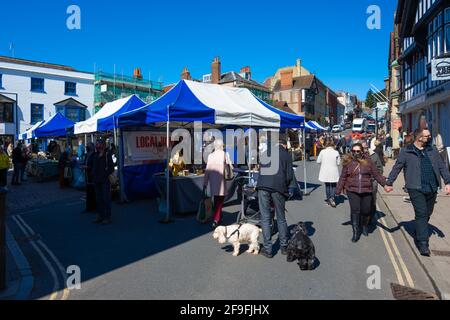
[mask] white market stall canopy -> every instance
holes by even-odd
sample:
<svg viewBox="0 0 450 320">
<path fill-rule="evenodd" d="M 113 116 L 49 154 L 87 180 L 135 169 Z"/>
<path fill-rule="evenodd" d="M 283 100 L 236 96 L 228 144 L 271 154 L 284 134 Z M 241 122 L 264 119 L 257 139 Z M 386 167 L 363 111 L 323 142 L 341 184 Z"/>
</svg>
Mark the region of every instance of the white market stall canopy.
<svg viewBox="0 0 450 320">
<path fill-rule="evenodd" d="M 321 131 L 326 131 L 326 128 L 322 127 L 320 124 L 315 121 L 309 121 L 312 123 L 313 127 L 314 127 Z"/>
<path fill-rule="evenodd" d="M 36 137 L 35 136 L 34 134 L 36 129 L 37 129 L 46 121 L 41 121 L 37 123 L 32 127 L 25 132 L 20 134 L 19 135 L 19 139 L 26 140 L 32 139 Z"/>
<path fill-rule="evenodd" d="M 89 119 L 85 121 L 75 124 L 74 130 L 74 134 L 76 135 L 107 131 L 116 128 L 117 120 L 120 115 L 141 108 L 147 104 L 135 95 L 133 95 L 126 98 L 121 99 L 105 104 L 99 112 Z"/>
<path fill-rule="evenodd" d="M 287 128 L 299 128 L 303 125 L 304 117 L 284 112 L 273 107 L 258 99 L 247 88 L 236 88 L 212 84 L 208 84 L 185 80 L 182 80 L 166 94 L 151 104 L 133 112 L 123 114 L 119 119 L 119 127 L 140 126 L 169 121 L 174 122 L 190 122 L 199 121 L 210 124 L 227 125 L 232 125 L 246 127 Z"/>
</svg>

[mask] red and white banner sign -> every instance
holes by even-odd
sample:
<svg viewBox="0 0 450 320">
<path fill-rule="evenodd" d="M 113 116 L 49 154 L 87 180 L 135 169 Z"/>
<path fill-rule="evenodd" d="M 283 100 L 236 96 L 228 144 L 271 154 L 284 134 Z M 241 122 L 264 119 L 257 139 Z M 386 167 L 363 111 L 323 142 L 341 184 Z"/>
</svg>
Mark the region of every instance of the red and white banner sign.
<svg viewBox="0 0 450 320">
<path fill-rule="evenodd" d="M 136 165 L 156 163 L 164 161 L 167 159 L 166 139 L 166 133 L 162 132 L 124 132 L 124 144 L 125 166 L 132 166 Z"/>
</svg>

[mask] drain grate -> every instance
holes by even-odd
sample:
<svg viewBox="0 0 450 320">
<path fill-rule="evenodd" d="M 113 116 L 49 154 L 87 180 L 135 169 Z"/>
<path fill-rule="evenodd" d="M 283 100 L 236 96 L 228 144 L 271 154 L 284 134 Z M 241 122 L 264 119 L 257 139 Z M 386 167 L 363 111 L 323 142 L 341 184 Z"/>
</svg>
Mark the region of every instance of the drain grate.
<svg viewBox="0 0 450 320">
<path fill-rule="evenodd" d="M 450 251 L 444 251 L 436 250 L 432 250 L 433 255 L 438 256 L 446 257 L 450 257 Z"/>
<path fill-rule="evenodd" d="M 439 299 L 436 295 L 415 289 L 408 287 L 403 286 L 396 284 L 391 283 L 391 287 L 393 294 L 394 298 L 397 300 L 439 300 Z"/>
</svg>

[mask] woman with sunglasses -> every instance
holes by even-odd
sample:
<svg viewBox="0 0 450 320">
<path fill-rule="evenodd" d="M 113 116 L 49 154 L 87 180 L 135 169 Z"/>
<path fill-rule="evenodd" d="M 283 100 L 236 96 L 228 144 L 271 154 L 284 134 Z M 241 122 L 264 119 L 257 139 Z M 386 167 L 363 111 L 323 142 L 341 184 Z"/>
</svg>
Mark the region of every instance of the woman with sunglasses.
<svg viewBox="0 0 450 320">
<path fill-rule="evenodd" d="M 386 178 L 381 175 L 374 163 L 366 153 L 364 153 L 362 144 L 357 143 L 352 146 L 351 155 L 344 156 L 343 163 L 343 170 L 337 186 L 336 195 L 346 192 L 350 203 L 351 211 L 351 219 L 353 230 L 352 242 L 358 242 L 362 233 L 367 237 L 369 232 L 368 227 L 372 209 L 372 192 L 373 190 L 372 181 L 375 180 L 384 187 L 386 184 Z"/>
</svg>

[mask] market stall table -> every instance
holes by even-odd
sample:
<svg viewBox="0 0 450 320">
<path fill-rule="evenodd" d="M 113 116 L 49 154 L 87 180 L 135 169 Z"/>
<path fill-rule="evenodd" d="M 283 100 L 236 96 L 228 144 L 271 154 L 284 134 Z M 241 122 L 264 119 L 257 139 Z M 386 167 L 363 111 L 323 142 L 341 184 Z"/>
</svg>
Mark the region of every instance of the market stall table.
<svg viewBox="0 0 450 320">
<path fill-rule="evenodd" d="M 49 179 L 59 176 L 58 165 L 58 161 L 43 159 L 33 159 L 28 162 L 27 167 L 27 173 L 33 177 L 37 177 L 40 182 Z"/>
<path fill-rule="evenodd" d="M 203 197 L 203 191 L 204 175 L 199 175 L 191 174 L 187 176 L 170 177 L 170 196 L 171 214 L 184 214 L 197 212 L 201 201 Z M 160 194 L 163 199 L 166 199 L 166 177 L 164 173 L 155 174 L 155 183 Z M 227 202 L 233 197 L 235 189 L 234 179 L 225 183 L 228 191 L 228 196 L 226 200 Z"/>
</svg>

